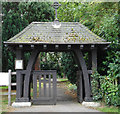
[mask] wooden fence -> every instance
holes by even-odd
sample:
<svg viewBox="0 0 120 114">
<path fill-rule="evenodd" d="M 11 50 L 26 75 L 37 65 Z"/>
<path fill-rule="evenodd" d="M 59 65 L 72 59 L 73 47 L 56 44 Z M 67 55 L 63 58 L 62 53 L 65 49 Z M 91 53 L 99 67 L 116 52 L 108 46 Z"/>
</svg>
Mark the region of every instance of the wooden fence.
<svg viewBox="0 0 120 114">
<path fill-rule="evenodd" d="M 11 104 L 11 95 L 16 95 L 16 93 L 12 93 L 11 90 L 11 86 L 16 86 L 16 83 L 11 83 L 11 77 L 17 74 L 15 73 L 17 72 L 11 72 L 11 70 L 8 70 L 8 73 L 2 72 L 0 72 L 0 86 L 8 86 L 8 93 L 2 93 L 2 95 L 8 95 L 8 106 L 12 105 Z"/>
</svg>

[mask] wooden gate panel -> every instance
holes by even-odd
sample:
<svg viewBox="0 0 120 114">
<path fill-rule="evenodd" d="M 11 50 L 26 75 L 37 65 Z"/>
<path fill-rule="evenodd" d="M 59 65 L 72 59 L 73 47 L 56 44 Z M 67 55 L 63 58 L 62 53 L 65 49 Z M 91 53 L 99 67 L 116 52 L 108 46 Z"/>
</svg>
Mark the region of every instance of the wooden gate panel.
<svg viewBox="0 0 120 114">
<path fill-rule="evenodd" d="M 37 77 L 33 75 L 33 98 L 37 98 Z"/>
<path fill-rule="evenodd" d="M 42 76 L 40 74 L 39 79 L 39 97 L 41 97 L 41 78 Z"/>
<path fill-rule="evenodd" d="M 56 82 L 57 84 L 56 79 L 56 71 L 46 70 L 48 71 L 34 71 L 33 74 L 33 101 L 32 99 L 33 104 L 56 104 Z M 39 87 L 36 86 L 40 85 L 39 86 Z"/>
</svg>

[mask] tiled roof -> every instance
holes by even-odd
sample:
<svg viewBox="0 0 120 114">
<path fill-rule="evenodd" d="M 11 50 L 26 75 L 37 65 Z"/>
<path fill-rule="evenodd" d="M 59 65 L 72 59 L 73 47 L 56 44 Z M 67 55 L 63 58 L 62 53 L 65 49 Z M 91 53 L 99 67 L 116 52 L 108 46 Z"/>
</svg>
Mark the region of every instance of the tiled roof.
<svg viewBox="0 0 120 114">
<path fill-rule="evenodd" d="M 38 43 L 42 44 L 46 43 L 51 44 L 105 44 L 109 43 L 107 42 L 103 39 L 96 35 L 92 32 L 86 27 L 78 22 L 60 22 L 61 26 L 58 28 L 54 28 L 53 26 L 53 22 L 33 22 L 29 25 L 23 30 L 18 34 L 13 37 L 14 38 L 9 39 L 6 43 L 34 43 L 38 44 Z"/>
</svg>

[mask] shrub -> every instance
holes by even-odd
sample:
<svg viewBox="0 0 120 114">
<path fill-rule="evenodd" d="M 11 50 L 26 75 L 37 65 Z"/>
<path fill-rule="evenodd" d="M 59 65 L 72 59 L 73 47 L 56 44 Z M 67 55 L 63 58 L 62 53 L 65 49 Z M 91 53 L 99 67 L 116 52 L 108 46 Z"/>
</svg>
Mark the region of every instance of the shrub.
<svg viewBox="0 0 120 114">
<path fill-rule="evenodd" d="M 95 100 L 100 100 L 102 98 L 103 101 L 108 105 L 112 105 L 116 106 L 120 105 L 120 95 L 119 88 L 120 90 L 120 85 L 118 85 L 118 78 L 120 78 L 120 52 L 118 51 L 117 51 L 113 58 L 111 63 L 109 63 L 108 68 L 109 68 L 107 72 L 107 76 L 99 76 L 101 75 L 97 72 L 96 72 L 92 75 L 93 79 L 91 83 L 92 87 L 92 92 L 94 101 Z"/>
<path fill-rule="evenodd" d="M 76 92 L 77 91 L 77 87 L 76 84 L 69 84 L 68 87 L 69 90 Z"/>
<path fill-rule="evenodd" d="M 94 79 L 91 81 L 92 90 L 93 100 L 95 100 L 96 101 L 101 99 L 102 97 L 101 90 L 99 86 L 99 83 L 100 75 L 96 70 L 96 73 L 95 71 L 93 75 L 90 76 Z"/>
</svg>

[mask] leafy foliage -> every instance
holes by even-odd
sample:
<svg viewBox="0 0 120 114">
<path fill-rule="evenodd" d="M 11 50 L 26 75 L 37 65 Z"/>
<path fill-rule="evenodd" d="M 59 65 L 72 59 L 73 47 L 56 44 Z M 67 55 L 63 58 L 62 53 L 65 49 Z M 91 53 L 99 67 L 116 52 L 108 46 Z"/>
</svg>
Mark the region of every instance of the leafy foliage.
<svg viewBox="0 0 120 114">
<path fill-rule="evenodd" d="M 116 85 L 115 83 L 118 78 L 120 78 L 120 37 L 119 39 L 120 33 L 120 17 L 119 12 L 120 2 L 83 2 L 79 3 L 67 2 L 61 2 L 61 6 L 58 10 L 58 15 L 59 21 L 76 22 L 76 21 L 81 23 L 88 27 L 91 31 L 110 42 L 111 42 L 110 46 L 107 51 L 98 51 L 98 69 L 99 73 L 95 72 L 92 76 L 93 76 L 92 87 L 93 96 L 94 100 L 97 100 L 102 99 L 109 105 L 115 105 L 115 106 L 119 105 L 120 98 L 120 94 L 118 90 L 120 89 L 120 88 L 117 83 Z M 30 23 L 33 21 L 53 21 L 54 17 L 54 11 L 50 3 L 28 2 L 15 2 L 13 3 L 7 2 L 2 4 L 3 8 L 3 25 L 2 23 L 3 29 L 2 33 L 3 39 L 4 42 L 18 33 L 22 30 Z M 65 74 L 72 83 L 76 83 L 76 73 L 77 67 L 73 58 L 73 54 L 71 53 L 61 53 L 63 54 L 49 53 L 46 55 L 44 52 L 41 56 L 41 69 L 56 69 L 58 70 L 58 74 L 64 76 Z M 14 61 L 15 57 L 7 48 L 3 46 L 3 71 L 8 71 L 6 70 L 10 69 L 14 70 Z M 29 53 L 25 53 L 25 63 L 27 62 L 29 57 Z M 85 54 L 85 58 L 87 62 L 87 54 Z M 102 74 L 103 76 L 99 75 Z"/>
<path fill-rule="evenodd" d="M 54 17 L 54 10 L 51 6 L 51 3 L 47 2 L 48 3 L 42 2 L 44 3 L 40 2 L 3 2 L 2 5 L 3 16 L 2 19 L 3 23 L 2 24 L 2 41 L 5 41 L 12 37 L 21 31 L 29 24 L 34 21 L 43 21 L 41 22 L 49 21 L 53 21 Z M 2 45 L 3 57 L 3 61 L 2 59 L 3 65 L 3 71 L 8 71 L 8 69 L 12 69 L 10 70 L 14 71 L 14 65 L 15 55 L 9 51 L 8 52 L 8 48 L 4 47 L 4 45 Z M 25 54 L 25 58 L 27 59 L 29 56 L 27 58 Z M 25 60 L 26 63 L 27 60 Z"/>
<path fill-rule="evenodd" d="M 108 65 L 109 68 L 107 72 L 107 76 L 99 76 L 101 75 L 97 72 L 92 75 L 93 78 L 92 83 L 92 91 L 94 100 L 100 100 L 102 98 L 107 105 L 111 105 L 118 106 L 120 105 L 119 100 L 120 102 L 120 92 L 119 94 L 120 85 L 118 83 L 117 79 L 119 79 L 120 77 L 120 61 L 117 60 L 120 60 L 120 52 L 118 51 L 115 56 L 116 56 L 113 60 L 113 62 Z M 100 86 L 99 84 L 100 81 Z"/>
<path fill-rule="evenodd" d="M 76 83 L 76 72 L 78 68 L 77 69 L 77 65 L 76 65 L 74 60 L 73 57 L 74 56 L 73 53 L 69 52 L 67 53 L 62 53 L 61 63 L 62 67 L 62 73 L 63 71 L 71 83 L 74 83 L 72 84 Z"/>
<path fill-rule="evenodd" d="M 102 2 L 76 3 L 64 2 L 66 3 L 61 3 L 62 5 L 59 9 L 59 20 L 62 21 L 70 21 L 74 22 L 77 21 L 83 24 L 96 34 L 105 39 L 109 42 L 111 42 L 110 46 L 107 51 L 105 51 L 103 52 L 102 50 L 98 51 L 98 70 L 100 73 L 100 74 L 96 73 L 94 74 L 93 75 L 93 79 L 92 83 L 93 89 L 92 87 L 93 96 L 94 100 L 97 100 L 103 98 L 105 99 L 106 104 L 111 105 L 118 105 L 118 86 L 114 85 L 113 82 L 119 77 L 120 71 L 119 61 L 120 61 L 119 55 L 120 45 L 120 37 L 119 39 L 120 33 L 120 28 L 119 30 L 120 24 L 120 19 L 119 10 L 120 3 L 116 2 L 112 3 L 113 2 Z M 66 63 L 70 61 L 71 58 L 67 59 L 66 58 Z M 77 69 L 73 69 L 74 65 L 73 63 L 73 67 L 70 68 L 75 71 Z M 102 75 L 104 75 L 105 76 L 100 76 L 101 73 Z M 64 66 L 67 67 L 67 66 L 68 65 Z M 99 88 L 100 86 L 100 90 Z"/>
<path fill-rule="evenodd" d="M 97 71 L 92 75 L 90 76 L 93 78 L 91 84 L 92 90 L 93 100 L 95 100 L 96 101 L 101 99 L 102 97 L 101 92 L 101 88 L 100 90 L 99 83 L 100 75 Z"/>
<path fill-rule="evenodd" d="M 41 70 L 57 70 L 57 73 L 60 77 L 61 75 L 61 71 L 62 73 L 61 68 L 62 68 L 61 65 L 61 59 L 62 53 L 50 52 L 46 53 L 42 52 L 44 53 L 40 53 L 40 55 L 41 61 L 40 59 Z"/>
<path fill-rule="evenodd" d="M 76 84 L 71 84 L 71 82 L 68 86 L 68 88 L 70 91 L 77 92 L 77 88 Z"/>
</svg>

